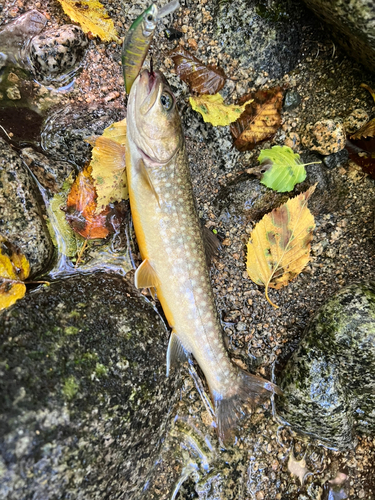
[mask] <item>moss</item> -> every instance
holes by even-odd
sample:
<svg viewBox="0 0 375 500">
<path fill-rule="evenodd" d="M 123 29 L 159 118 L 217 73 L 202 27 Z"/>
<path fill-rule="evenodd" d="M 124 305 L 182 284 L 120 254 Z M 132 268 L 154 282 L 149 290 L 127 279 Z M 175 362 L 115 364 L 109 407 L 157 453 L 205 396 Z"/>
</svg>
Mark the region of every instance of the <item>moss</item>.
<svg viewBox="0 0 375 500">
<path fill-rule="evenodd" d="M 74 376 L 71 376 L 66 379 L 65 380 L 62 391 L 65 397 L 69 400 L 73 398 L 76 394 L 78 391 L 79 386 Z"/>
<path fill-rule="evenodd" d="M 100 363 L 96 363 L 95 370 L 95 374 L 97 377 L 101 377 L 108 374 L 108 369 L 107 367 Z"/>
<path fill-rule="evenodd" d="M 64 328 L 64 333 L 67 335 L 75 335 L 79 333 L 79 329 L 77 327 L 71 326 L 69 326 Z"/>
</svg>

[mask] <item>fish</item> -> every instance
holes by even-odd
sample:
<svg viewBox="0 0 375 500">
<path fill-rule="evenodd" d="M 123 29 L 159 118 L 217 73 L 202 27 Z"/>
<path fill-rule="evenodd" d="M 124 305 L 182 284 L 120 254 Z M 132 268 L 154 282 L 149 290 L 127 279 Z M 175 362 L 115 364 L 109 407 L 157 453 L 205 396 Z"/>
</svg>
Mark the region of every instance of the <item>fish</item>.
<svg viewBox="0 0 375 500">
<path fill-rule="evenodd" d="M 139 73 L 147 54 L 155 32 L 158 21 L 167 15 L 171 14 L 180 7 L 178 0 L 173 0 L 160 9 L 154 4 L 147 8 L 132 24 L 125 37 L 122 48 L 122 64 L 126 91 L 128 95 L 132 85 Z"/>
<path fill-rule="evenodd" d="M 167 373 L 192 354 L 206 378 L 214 408 L 218 435 L 223 444 L 229 441 L 239 420 L 244 415 L 247 403 L 253 403 L 268 392 L 281 394 L 280 389 L 269 381 L 249 373 L 232 363 L 223 342 L 223 333 L 215 303 L 206 256 L 201 225 L 195 205 L 182 125 L 174 96 L 162 72 L 143 69 L 134 82 L 128 100 L 127 121 L 126 168 L 132 218 L 142 261 L 135 273 L 135 287 L 140 288 L 149 288 L 155 291 L 171 330 L 167 354 Z"/>
</svg>

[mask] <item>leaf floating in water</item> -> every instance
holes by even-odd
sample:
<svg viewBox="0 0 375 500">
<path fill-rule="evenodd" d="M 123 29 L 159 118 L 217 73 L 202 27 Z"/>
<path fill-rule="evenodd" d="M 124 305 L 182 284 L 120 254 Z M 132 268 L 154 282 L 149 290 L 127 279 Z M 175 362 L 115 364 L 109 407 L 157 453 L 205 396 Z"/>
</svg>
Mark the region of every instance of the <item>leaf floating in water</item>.
<svg viewBox="0 0 375 500">
<path fill-rule="evenodd" d="M 170 54 L 170 55 L 174 62 L 176 71 L 181 80 L 188 84 L 190 91 L 200 94 L 215 94 L 221 90 L 225 84 L 226 78 L 224 71 L 220 67 L 216 67 L 209 65 L 205 65 L 181 46 L 177 46 Z"/>
<path fill-rule="evenodd" d="M 30 270 L 30 266 L 28 261 L 21 251 L 0 235 L 0 310 L 9 307 L 25 295 L 26 287 L 23 281 L 29 276 Z"/>
<path fill-rule="evenodd" d="M 240 105 L 252 98 L 253 102 L 248 103 L 245 110 L 238 120 L 231 125 L 231 132 L 234 139 L 234 146 L 240 151 L 245 151 L 253 149 L 256 144 L 272 137 L 281 125 L 281 110 L 283 93 L 281 87 L 277 87 L 267 90 L 262 90 L 243 96 L 240 100 Z"/>
<path fill-rule="evenodd" d="M 97 0 L 58 0 L 64 11 L 72 21 L 79 23 L 85 33 L 91 33 L 96 36 L 100 37 L 104 41 L 114 41 L 118 43 L 121 43 L 116 30 L 112 21 L 103 5 Z"/>
<path fill-rule="evenodd" d="M 238 118 L 243 112 L 246 106 L 249 102 L 245 102 L 242 106 L 236 105 L 228 105 L 224 104 L 224 100 L 220 94 L 216 94 L 214 95 L 207 95 L 194 97 L 190 97 L 189 101 L 193 109 L 201 114 L 205 122 L 210 123 L 215 126 L 226 126 L 238 119 Z"/>
<path fill-rule="evenodd" d="M 305 192 L 297 196 L 265 216 L 255 227 L 251 234 L 247 247 L 247 271 L 252 281 L 259 285 L 265 286 L 266 297 L 269 303 L 275 307 L 278 307 L 269 300 L 268 293 L 268 287 L 278 289 L 285 286 L 301 272 L 309 261 L 310 251 L 310 246 L 315 226 L 314 218 L 307 206 L 307 202 L 315 190 L 316 184 Z"/>
<path fill-rule="evenodd" d="M 283 192 L 292 191 L 296 184 L 304 181 L 306 177 L 306 173 L 305 166 L 312 163 L 304 164 L 301 162 L 299 154 L 294 153 L 292 149 L 286 146 L 274 146 L 270 149 L 266 149 L 262 150 L 258 158 L 262 165 L 267 166 L 267 171 L 262 175 L 261 183 L 267 187 L 279 192 Z M 320 162 L 311 162 L 315 164 Z"/>
<path fill-rule="evenodd" d="M 110 234 L 106 224 L 107 220 L 107 216 L 110 211 L 110 207 L 107 207 L 98 214 L 96 214 L 97 202 L 96 203 L 97 195 L 93 179 L 91 175 L 91 167 L 87 166 L 83 171 L 79 173 L 71 189 L 67 199 L 66 208 L 66 218 L 72 229 L 85 239 L 98 239 L 105 238 Z"/>
</svg>

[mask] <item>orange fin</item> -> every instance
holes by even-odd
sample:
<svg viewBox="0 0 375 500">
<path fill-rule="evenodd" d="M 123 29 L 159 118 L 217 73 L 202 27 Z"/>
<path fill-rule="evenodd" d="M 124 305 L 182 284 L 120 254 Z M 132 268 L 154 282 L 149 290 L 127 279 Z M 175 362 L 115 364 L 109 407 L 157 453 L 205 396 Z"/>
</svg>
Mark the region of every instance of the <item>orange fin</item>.
<svg viewBox="0 0 375 500">
<path fill-rule="evenodd" d="M 144 180 L 144 181 L 148 186 L 157 200 L 159 206 L 160 208 L 159 198 L 146 167 L 143 160 L 141 159 L 140 158 L 138 166 L 139 168 L 139 172 L 142 176 Z"/>
<path fill-rule="evenodd" d="M 167 353 L 167 371 L 166 375 L 169 377 L 171 367 L 176 366 L 180 362 L 184 362 L 187 358 L 187 353 L 176 333 L 172 329 L 172 332 L 169 341 Z"/>
<path fill-rule="evenodd" d="M 137 269 L 135 273 L 135 284 L 136 288 L 150 288 L 157 287 L 159 283 L 158 278 L 154 270 L 149 261 L 146 258 Z"/>
<path fill-rule="evenodd" d="M 253 406 L 258 402 L 265 398 L 267 391 L 281 395 L 282 391 L 274 384 L 258 376 L 249 373 L 234 365 L 234 368 L 237 372 L 237 380 L 232 383 L 237 386 L 236 392 L 233 396 L 226 398 L 221 394 L 214 398 L 217 427 L 218 434 L 220 439 L 223 444 L 230 442 L 236 427 L 239 421 L 246 413 L 245 405 Z"/>
</svg>

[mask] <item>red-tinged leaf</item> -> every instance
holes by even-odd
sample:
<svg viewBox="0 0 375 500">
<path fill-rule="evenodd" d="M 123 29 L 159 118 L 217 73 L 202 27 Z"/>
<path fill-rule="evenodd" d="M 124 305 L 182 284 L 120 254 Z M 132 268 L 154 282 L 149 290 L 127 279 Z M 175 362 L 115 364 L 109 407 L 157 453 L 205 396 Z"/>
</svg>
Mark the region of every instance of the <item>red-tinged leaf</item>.
<svg viewBox="0 0 375 500">
<path fill-rule="evenodd" d="M 190 91 L 202 94 L 209 94 L 214 95 L 222 89 L 226 80 L 225 72 L 219 67 L 215 67 L 210 65 L 205 65 L 181 46 L 177 46 L 170 54 L 170 55 L 174 62 L 176 71 L 182 81 L 188 84 Z"/>
<path fill-rule="evenodd" d="M 97 203 L 96 204 L 97 195 L 91 174 L 91 167 L 86 167 L 83 171 L 79 173 L 72 187 L 67 199 L 66 208 L 66 218 L 73 230 L 86 239 L 94 239 L 107 237 L 110 231 L 107 227 L 107 216 L 111 210 L 109 206 L 105 207 L 99 214 L 95 214 Z"/>
<path fill-rule="evenodd" d="M 281 111 L 283 92 L 281 87 L 277 87 L 267 90 L 261 90 L 254 93 L 247 94 L 240 99 L 239 104 L 246 102 L 248 100 L 253 99 L 253 101 L 246 106 L 245 110 L 237 121 L 231 124 L 230 128 L 234 141 L 234 146 L 240 151 L 247 151 L 252 149 L 259 143 L 272 137 L 281 125 Z"/>
</svg>

